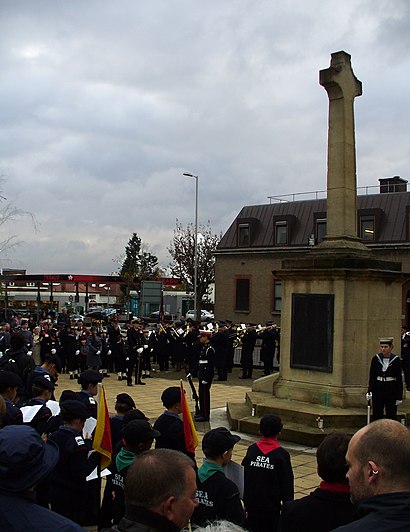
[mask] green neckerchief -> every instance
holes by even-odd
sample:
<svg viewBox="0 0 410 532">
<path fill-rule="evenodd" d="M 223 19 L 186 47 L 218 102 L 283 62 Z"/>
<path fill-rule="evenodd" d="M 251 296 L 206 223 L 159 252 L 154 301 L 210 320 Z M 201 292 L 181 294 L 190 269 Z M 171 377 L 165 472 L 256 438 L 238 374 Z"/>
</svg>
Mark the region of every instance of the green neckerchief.
<svg viewBox="0 0 410 532">
<path fill-rule="evenodd" d="M 128 450 L 124 447 L 123 446 L 117 455 L 115 461 L 118 472 L 129 466 L 130 466 L 137 456 L 137 454 L 133 452 Z"/>
<path fill-rule="evenodd" d="M 219 465 L 209 461 L 205 460 L 202 466 L 199 468 L 198 473 L 199 478 L 201 482 L 203 482 L 213 475 L 213 474 L 217 472 L 221 472 L 224 473 L 223 467 Z"/>
</svg>

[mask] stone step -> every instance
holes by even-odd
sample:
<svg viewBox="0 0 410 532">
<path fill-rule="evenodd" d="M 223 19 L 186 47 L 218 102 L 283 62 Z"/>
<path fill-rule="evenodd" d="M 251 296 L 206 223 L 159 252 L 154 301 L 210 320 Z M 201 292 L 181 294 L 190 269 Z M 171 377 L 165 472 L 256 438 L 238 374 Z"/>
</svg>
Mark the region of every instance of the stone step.
<svg viewBox="0 0 410 532">
<path fill-rule="evenodd" d="M 280 440 L 298 443 L 302 443 L 309 446 L 316 447 L 320 444 L 326 435 L 334 431 L 331 427 L 327 428 L 325 425 L 322 431 L 318 426 L 308 426 L 304 424 L 296 423 L 286 423 L 281 431 Z M 257 435 L 259 432 L 259 427 L 260 417 L 256 416 L 249 416 L 239 420 L 237 431 Z M 342 431 L 352 435 L 357 431 L 357 427 L 347 427 Z"/>
<path fill-rule="evenodd" d="M 231 429 L 241 432 L 253 434 L 258 434 L 258 427 L 261 416 L 268 413 L 273 413 L 281 417 L 284 427 L 281 436 L 283 440 L 314 446 L 318 445 L 326 434 L 336 431 L 345 432 L 352 434 L 367 423 L 367 404 L 364 400 L 364 408 L 337 408 L 296 401 L 290 401 L 278 399 L 268 392 L 247 392 L 242 403 L 227 403 L 227 410 L 228 418 Z M 408 400 L 399 406 L 398 419 L 407 424 L 407 419 L 410 418 Z M 323 432 L 319 427 L 319 423 L 323 423 Z"/>
</svg>

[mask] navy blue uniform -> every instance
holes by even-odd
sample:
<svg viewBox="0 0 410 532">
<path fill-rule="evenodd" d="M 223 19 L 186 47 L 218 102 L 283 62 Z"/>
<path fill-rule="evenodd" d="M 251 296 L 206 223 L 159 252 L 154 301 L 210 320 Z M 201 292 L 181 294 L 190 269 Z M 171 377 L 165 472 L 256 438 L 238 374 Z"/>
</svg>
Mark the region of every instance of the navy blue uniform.
<svg viewBox="0 0 410 532">
<path fill-rule="evenodd" d="M 96 467 L 100 459 L 98 453 L 92 453 L 88 458 L 88 453 L 91 448 L 91 440 L 84 441 L 81 435 L 81 433 L 70 427 L 63 426 L 49 436 L 50 440 L 55 442 L 58 446 L 60 451 L 60 456 L 59 461 L 49 480 L 51 509 L 67 517 L 80 524 L 84 523 L 86 514 L 87 494 L 87 485 L 86 478 Z"/>
<path fill-rule="evenodd" d="M 204 420 L 208 421 L 210 416 L 210 390 L 214 374 L 215 349 L 208 343 L 202 346 L 199 358 L 198 374 L 199 386 L 200 415 Z"/>
<path fill-rule="evenodd" d="M 153 428 L 157 430 L 162 434 L 156 438 L 155 448 L 164 448 L 171 449 L 182 452 L 188 456 L 193 460 L 195 460 L 195 454 L 187 451 L 185 441 L 183 423 L 179 416 L 176 413 L 164 412 L 156 421 Z"/>
<path fill-rule="evenodd" d="M 208 521 L 211 522 L 217 520 L 226 520 L 239 525 L 243 525 L 244 519 L 244 513 L 238 488 L 235 483 L 226 477 L 221 466 L 205 461 L 198 472 L 197 481 L 197 491 L 196 493 L 199 504 L 195 510 L 191 518 L 191 522 L 199 526 L 205 525 Z"/>
<path fill-rule="evenodd" d="M 276 439 L 263 437 L 260 441 L 250 446 L 242 462 L 244 469 L 244 502 L 247 513 L 247 527 L 254 532 L 271 532 L 276 530 L 280 514 L 282 503 L 294 499 L 294 478 L 289 453 L 278 444 Z"/>
<path fill-rule="evenodd" d="M 389 357 L 387 368 L 383 363 L 383 356 L 381 352 L 372 358 L 370 369 L 369 383 L 368 392 L 372 392 L 373 414 L 373 420 L 381 419 L 385 408 L 386 412 L 386 417 L 392 419 L 396 419 L 397 410 L 396 401 L 402 399 L 403 390 L 401 362 L 399 357 L 391 353 Z"/>
</svg>

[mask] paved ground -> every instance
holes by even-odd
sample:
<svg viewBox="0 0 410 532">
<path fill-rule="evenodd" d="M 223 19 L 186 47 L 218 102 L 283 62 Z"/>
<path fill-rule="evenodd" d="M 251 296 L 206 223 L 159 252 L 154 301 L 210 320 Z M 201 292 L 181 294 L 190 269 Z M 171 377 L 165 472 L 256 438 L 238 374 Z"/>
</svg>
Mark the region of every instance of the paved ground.
<svg viewBox="0 0 410 532">
<path fill-rule="evenodd" d="M 147 385 L 128 387 L 124 381 L 119 382 L 115 375 L 103 380 L 108 406 L 110 413 L 114 413 L 115 398 L 118 393 L 125 392 L 130 394 L 134 399 L 138 408 L 153 422 L 164 411 L 160 398 L 162 392 L 166 387 L 180 384 L 180 379 L 185 377 L 184 372 L 169 371 L 151 373 L 153 378 L 144 380 Z M 207 430 L 220 426 L 228 426 L 226 412 L 226 402 L 231 401 L 239 401 L 244 400 L 246 392 L 251 390 L 251 381 L 241 381 L 238 377 L 240 372 L 239 368 L 234 368 L 233 373 L 229 374 L 227 382 L 214 381 L 211 390 L 211 400 L 212 410 L 210 423 L 197 423 L 197 429 L 200 439 Z M 316 473 L 315 449 L 313 448 L 285 442 L 280 443 L 290 451 L 295 479 L 295 497 L 299 498 L 307 494 L 319 484 L 320 480 Z M 239 434 L 242 439 L 234 448 L 233 460 L 240 463 L 246 452 L 247 447 L 258 439 L 253 436 L 246 434 Z M 56 392 L 57 400 L 62 390 L 67 389 L 79 390 L 79 386 L 76 381 L 69 380 L 68 375 L 60 375 Z M 190 387 L 184 379 L 184 385 L 192 412 L 194 408 L 194 403 L 191 399 Z M 199 462 L 202 457 L 202 453 L 199 444 L 196 455 Z M 254 377 L 258 378 L 262 372 L 256 371 Z"/>
</svg>

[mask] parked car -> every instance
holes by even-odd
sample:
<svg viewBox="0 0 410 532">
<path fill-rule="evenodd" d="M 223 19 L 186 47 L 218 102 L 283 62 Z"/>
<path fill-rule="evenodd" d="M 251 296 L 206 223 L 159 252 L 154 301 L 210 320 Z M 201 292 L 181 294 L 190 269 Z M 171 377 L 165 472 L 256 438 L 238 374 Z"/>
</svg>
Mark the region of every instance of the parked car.
<svg viewBox="0 0 410 532">
<path fill-rule="evenodd" d="M 79 314 L 71 314 L 70 316 L 70 320 L 76 322 L 80 321 L 84 321 L 84 316 Z"/>
<path fill-rule="evenodd" d="M 159 321 L 160 315 L 159 317 L 160 311 L 155 311 L 150 314 L 149 319 L 151 321 Z M 168 313 L 164 313 L 164 317 L 163 320 L 168 322 L 172 322 L 174 321 L 174 317 L 173 315 Z"/>
<path fill-rule="evenodd" d="M 201 317 L 200 321 L 203 322 L 209 322 L 214 320 L 214 314 L 206 310 L 201 310 Z M 193 310 L 188 310 L 185 316 L 185 319 L 189 319 L 194 320 L 196 319 L 195 311 Z"/>
</svg>

